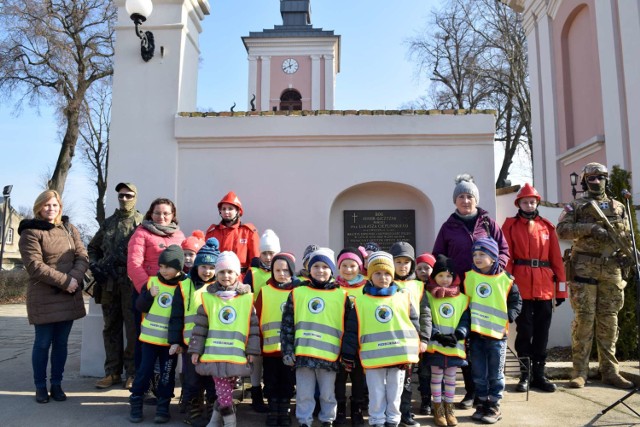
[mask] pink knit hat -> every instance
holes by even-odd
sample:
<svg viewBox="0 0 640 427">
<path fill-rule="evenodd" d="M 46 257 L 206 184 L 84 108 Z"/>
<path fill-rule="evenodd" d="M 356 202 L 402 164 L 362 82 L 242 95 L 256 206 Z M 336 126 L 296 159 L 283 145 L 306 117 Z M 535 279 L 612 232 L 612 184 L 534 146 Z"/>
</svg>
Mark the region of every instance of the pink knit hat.
<svg viewBox="0 0 640 427">
<path fill-rule="evenodd" d="M 235 271 L 239 276 L 241 273 L 241 265 L 239 260 L 237 256 L 234 252 L 228 251 L 221 252 L 215 265 L 217 271 L 228 270 Z"/>
</svg>

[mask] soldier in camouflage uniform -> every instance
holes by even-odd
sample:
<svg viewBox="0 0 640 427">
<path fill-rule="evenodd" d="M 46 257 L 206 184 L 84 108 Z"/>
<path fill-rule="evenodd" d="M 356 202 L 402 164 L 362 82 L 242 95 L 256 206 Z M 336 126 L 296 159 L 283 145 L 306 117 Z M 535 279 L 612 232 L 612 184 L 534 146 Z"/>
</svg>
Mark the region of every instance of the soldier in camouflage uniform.
<svg viewBox="0 0 640 427">
<path fill-rule="evenodd" d="M 615 355 L 618 336 L 618 312 L 623 307 L 625 282 L 622 277 L 620 265 L 623 261 L 618 253 L 619 249 L 605 227 L 603 221 L 591 204 L 593 200 L 618 233 L 625 239 L 629 236 L 629 223 L 622 204 L 610 198 L 605 192 L 608 179 L 608 172 L 606 167 L 598 163 L 588 163 L 583 169 L 580 179 L 584 191 L 583 196 L 565 207 L 560 217 L 557 232 L 560 239 L 572 240 L 571 271 L 567 271 L 571 305 L 574 311 L 574 320 L 572 324 L 572 348 L 573 370 L 570 388 L 584 388 L 587 379 L 589 358 L 594 334 L 594 323 L 600 371 L 604 383 L 620 388 L 633 388 L 633 383 L 623 378 L 619 373 L 618 362 Z"/>
<path fill-rule="evenodd" d="M 124 367 L 127 378 L 124 387 L 130 388 L 135 374 L 134 359 L 134 345 L 137 340 L 132 308 L 132 285 L 127 275 L 127 252 L 128 242 L 136 227 L 142 222 L 143 215 L 135 209 L 137 197 L 137 187 L 130 183 L 119 183 L 117 187 L 119 207 L 111 217 L 107 217 L 96 234 L 88 245 L 90 268 L 96 281 L 95 301 L 102 305 L 104 322 L 103 337 L 106 356 L 105 365 L 105 377 L 96 382 L 96 388 L 103 389 L 122 382 L 121 375 Z M 123 337 L 123 325 L 125 333 Z"/>
</svg>

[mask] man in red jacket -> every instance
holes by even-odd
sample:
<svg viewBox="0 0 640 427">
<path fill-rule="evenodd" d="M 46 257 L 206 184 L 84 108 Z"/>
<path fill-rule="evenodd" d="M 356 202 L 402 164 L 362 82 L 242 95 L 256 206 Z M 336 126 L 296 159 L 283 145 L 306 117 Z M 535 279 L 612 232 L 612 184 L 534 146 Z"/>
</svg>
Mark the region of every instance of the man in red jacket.
<svg viewBox="0 0 640 427">
<path fill-rule="evenodd" d="M 539 215 L 537 208 L 540 202 L 540 196 L 534 187 L 527 183 L 520 190 L 514 203 L 519 209 L 515 217 L 507 218 L 502 228 L 505 238 L 508 243 L 511 256 L 506 269 L 514 276 L 523 300 L 522 311 L 516 319 L 517 329 L 515 348 L 519 358 L 525 363 L 521 367 L 521 378 L 515 390 L 525 392 L 529 385 L 529 370 L 524 358 L 528 357 L 531 363 L 531 386 L 547 392 L 556 391 L 556 386 L 545 377 L 545 366 L 548 338 L 554 306 L 558 306 L 568 297 L 565 274 L 560 248 L 554 225 L 549 221 Z"/>
<path fill-rule="evenodd" d="M 220 247 L 220 251 L 233 251 L 238 257 L 241 264 L 241 270 L 243 275 L 250 266 L 253 258 L 259 256 L 259 236 L 257 230 L 253 224 L 249 223 L 243 223 L 239 220 L 243 214 L 242 204 L 236 194 L 232 190 L 222 198 L 218 204 L 218 208 L 221 219 L 220 224 L 212 224 L 206 232 L 206 236 L 205 240 L 214 237 L 219 241 Z"/>
</svg>

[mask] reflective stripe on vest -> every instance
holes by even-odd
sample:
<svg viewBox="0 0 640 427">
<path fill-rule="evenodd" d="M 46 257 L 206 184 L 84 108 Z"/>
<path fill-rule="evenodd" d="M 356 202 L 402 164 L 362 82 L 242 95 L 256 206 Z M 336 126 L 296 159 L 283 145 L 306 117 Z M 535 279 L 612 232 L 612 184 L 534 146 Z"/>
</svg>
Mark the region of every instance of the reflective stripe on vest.
<svg viewBox="0 0 640 427">
<path fill-rule="evenodd" d="M 270 285 L 261 288 L 262 298 L 262 309 L 260 319 L 260 326 L 263 338 L 263 353 L 275 353 L 281 351 L 280 331 L 281 331 L 282 312 L 288 297 L 292 289 L 287 290 L 279 289 Z"/>
<path fill-rule="evenodd" d="M 502 339 L 508 330 L 507 297 L 513 283 L 511 279 L 503 272 L 497 275 L 484 275 L 472 270 L 466 273 L 465 280 L 465 291 L 470 298 L 471 330 L 477 333 L 497 339 Z"/>
<path fill-rule="evenodd" d="M 464 312 L 469 306 L 469 296 L 462 294 L 453 297 L 435 298 L 431 293 L 427 292 L 433 323 L 443 335 L 454 334 L 457 327 Z M 446 347 L 435 341 L 429 341 L 428 345 L 427 352 L 432 353 L 437 352 L 449 356 L 456 356 L 466 360 L 466 354 L 464 340 L 457 340 L 456 347 Z"/>
<path fill-rule="evenodd" d="M 224 300 L 211 293 L 206 292 L 202 294 L 202 304 L 207 315 L 209 327 L 208 334 L 206 338 L 204 352 L 199 361 L 204 363 L 219 362 L 224 362 L 238 364 L 247 364 L 246 348 L 250 326 L 250 320 L 253 307 L 253 295 L 249 293 L 237 296 L 228 300 Z"/>
<path fill-rule="evenodd" d="M 254 301 L 256 300 L 259 293 L 260 289 L 266 285 L 268 281 L 271 277 L 271 271 L 265 271 L 264 269 L 257 267 L 251 267 L 252 277 L 252 285 L 254 296 Z"/>
<path fill-rule="evenodd" d="M 415 309 L 418 313 L 420 310 L 420 303 L 423 297 L 424 293 L 424 282 L 417 280 L 409 280 L 405 281 L 395 280 L 394 281 L 400 289 L 405 289 L 409 291 L 411 297 L 411 301 Z"/>
<path fill-rule="evenodd" d="M 337 360 L 340 353 L 344 327 L 345 302 L 347 297 L 346 293 L 340 288 L 325 290 L 314 289 L 308 286 L 302 286 L 293 289 L 294 318 L 295 328 L 295 356 L 306 356 L 333 362 Z"/>
<path fill-rule="evenodd" d="M 410 294 L 406 292 L 398 292 L 392 296 L 373 296 L 365 294 L 357 298 L 355 302 L 355 308 L 358 319 L 358 326 L 359 351 L 362 366 L 366 369 L 398 365 L 408 363 L 417 363 L 419 359 L 419 335 L 409 317 L 410 307 Z"/>
<path fill-rule="evenodd" d="M 183 340 L 185 345 L 189 346 L 190 339 L 195 322 L 198 307 L 201 305 L 201 294 L 206 291 L 208 284 L 204 284 L 200 289 L 196 290 L 192 280 L 190 279 L 181 282 L 181 291 L 183 296 L 184 306 L 184 317 Z"/>
<path fill-rule="evenodd" d="M 147 286 L 148 292 L 152 286 L 159 286 L 159 293 L 154 299 L 153 303 L 148 313 L 143 313 L 139 340 L 151 344 L 163 346 L 169 346 L 168 339 L 168 326 L 174 294 L 178 285 L 171 286 L 161 282 L 156 275 L 149 279 Z"/>
</svg>

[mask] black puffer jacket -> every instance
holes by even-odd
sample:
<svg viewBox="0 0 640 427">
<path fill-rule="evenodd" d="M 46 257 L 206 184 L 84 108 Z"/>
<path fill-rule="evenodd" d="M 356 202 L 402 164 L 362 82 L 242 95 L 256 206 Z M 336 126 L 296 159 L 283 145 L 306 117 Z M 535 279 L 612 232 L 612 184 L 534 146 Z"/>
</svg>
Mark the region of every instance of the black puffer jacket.
<svg viewBox="0 0 640 427">
<path fill-rule="evenodd" d="M 293 355 L 295 352 L 294 346 L 295 338 L 295 328 L 293 298 L 293 291 L 288 298 L 283 311 L 283 316 L 281 326 L 281 346 L 283 355 Z M 331 362 L 326 360 L 305 356 L 296 356 L 295 368 L 304 367 L 314 369 L 323 369 L 331 371 L 339 371 L 339 361 Z M 337 288 L 340 286 L 333 280 L 324 284 L 318 284 L 311 280 L 302 281 L 298 286 L 309 286 L 316 289 L 323 289 L 328 290 Z M 345 308 L 345 322 L 348 317 L 352 307 L 350 299 L 346 297 Z"/>
</svg>

